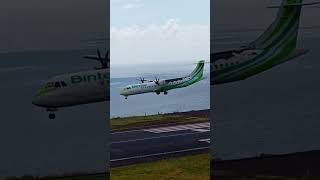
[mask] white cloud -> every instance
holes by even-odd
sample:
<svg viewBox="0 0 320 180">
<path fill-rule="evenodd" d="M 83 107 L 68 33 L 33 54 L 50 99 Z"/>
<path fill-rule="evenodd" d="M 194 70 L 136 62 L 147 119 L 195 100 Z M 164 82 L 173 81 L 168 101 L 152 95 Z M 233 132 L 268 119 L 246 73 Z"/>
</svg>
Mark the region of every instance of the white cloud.
<svg viewBox="0 0 320 180">
<path fill-rule="evenodd" d="M 121 28 L 113 27 L 111 29 L 111 64 L 131 64 L 152 63 L 180 61 L 185 62 L 187 61 L 194 62 L 200 59 L 209 58 L 210 42 L 210 29 L 209 25 L 184 25 L 177 19 L 170 19 L 162 24 L 153 24 L 143 27 L 136 25 Z"/>
<path fill-rule="evenodd" d="M 122 7 L 125 9 L 134 9 L 143 7 L 145 5 L 142 3 L 130 3 L 126 4 Z"/>
<path fill-rule="evenodd" d="M 144 4 L 142 0 L 111 0 L 111 4 L 112 4 L 119 7 L 126 9 L 135 9 L 140 8 L 144 6 Z"/>
</svg>

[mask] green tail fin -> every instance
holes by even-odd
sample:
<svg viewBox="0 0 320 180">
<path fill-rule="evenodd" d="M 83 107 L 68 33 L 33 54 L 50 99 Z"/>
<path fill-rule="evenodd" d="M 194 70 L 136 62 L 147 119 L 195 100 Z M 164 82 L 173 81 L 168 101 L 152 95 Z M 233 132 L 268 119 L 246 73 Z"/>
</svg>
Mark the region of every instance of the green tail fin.
<svg viewBox="0 0 320 180">
<path fill-rule="evenodd" d="M 205 62 L 206 61 L 202 60 L 198 62 L 196 67 L 189 76 L 193 77 L 197 76 L 198 77 L 202 77 L 203 75 L 203 71 Z"/>
<path fill-rule="evenodd" d="M 261 36 L 249 45 L 249 46 L 254 48 L 261 49 L 262 49 L 274 46 L 274 44 L 281 43 L 279 42 L 284 41 L 284 38 L 289 39 L 291 39 L 290 44 L 291 42 L 290 46 L 295 48 L 296 46 L 297 39 L 299 26 L 302 3 L 303 0 L 284 0 L 279 8 L 279 10 L 276 18 L 274 21 Z M 289 38 L 288 34 L 290 34 Z"/>
</svg>

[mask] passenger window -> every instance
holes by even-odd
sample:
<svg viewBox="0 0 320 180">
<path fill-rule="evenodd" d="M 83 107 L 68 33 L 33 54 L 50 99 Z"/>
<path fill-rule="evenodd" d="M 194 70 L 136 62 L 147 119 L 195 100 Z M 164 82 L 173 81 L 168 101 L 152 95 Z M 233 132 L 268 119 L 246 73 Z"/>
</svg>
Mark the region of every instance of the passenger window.
<svg viewBox="0 0 320 180">
<path fill-rule="evenodd" d="M 55 82 L 55 87 L 61 87 L 61 86 L 59 82 Z"/>
</svg>

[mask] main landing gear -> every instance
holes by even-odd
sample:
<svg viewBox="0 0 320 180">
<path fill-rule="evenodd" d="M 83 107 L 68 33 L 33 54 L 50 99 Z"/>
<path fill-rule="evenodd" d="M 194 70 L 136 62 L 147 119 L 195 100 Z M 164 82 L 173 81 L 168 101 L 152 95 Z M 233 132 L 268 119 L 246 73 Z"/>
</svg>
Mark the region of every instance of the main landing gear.
<svg viewBox="0 0 320 180">
<path fill-rule="evenodd" d="M 166 91 L 163 92 L 165 96 L 166 95 L 169 93 Z M 157 95 L 160 95 L 160 92 L 156 92 Z"/>
<path fill-rule="evenodd" d="M 50 118 L 48 119 L 55 119 L 56 115 L 54 113 L 50 113 L 48 117 Z"/>
<path fill-rule="evenodd" d="M 127 95 L 126 97 L 125 95 L 125 99 L 128 99 Z"/>
<path fill-rule="evenodd" d="M 48 117 L 50 118 L 48 119 L 55 119 L 56 117 L 56 116 L 54 112 L 58 110 L 54 108 L 48 108 L 47 111 L 50 112 Z"/>
</svg>

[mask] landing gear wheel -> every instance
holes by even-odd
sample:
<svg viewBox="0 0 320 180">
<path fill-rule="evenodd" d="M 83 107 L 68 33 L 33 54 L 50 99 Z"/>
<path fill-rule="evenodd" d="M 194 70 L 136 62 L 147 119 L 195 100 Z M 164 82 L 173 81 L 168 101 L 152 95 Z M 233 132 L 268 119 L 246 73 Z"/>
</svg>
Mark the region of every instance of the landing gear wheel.
<svg viewBox="0 0 320 180">
<path fill-rule="evenodd" d="M 125 97 L 125 99 L 128 99 L 128 97 Z"/>
<path fill-rule="evenodd" d="M 164 95 L 167 95 L 169 93 L 166 91 L 165 90 Z"/>
<path fill-rule="evenodd" d="M 53 113 L 58 110 L 55 108 L 48 108 L 47 111 L 50 112 L 48 117 L 50 118 L 48 119 L 55 119 L 56 117 L 57 116 Z"/>
<path fill-rule="evenodd" d="M 49 119 L 55 119 L 56 115 L 54 113 L 50 113 L 49 115 Z"/>
<path fill-rule="evenodd" d="M 160 92 L 156 92 L 157 95 L 160 95 Z"/>
</svg>

